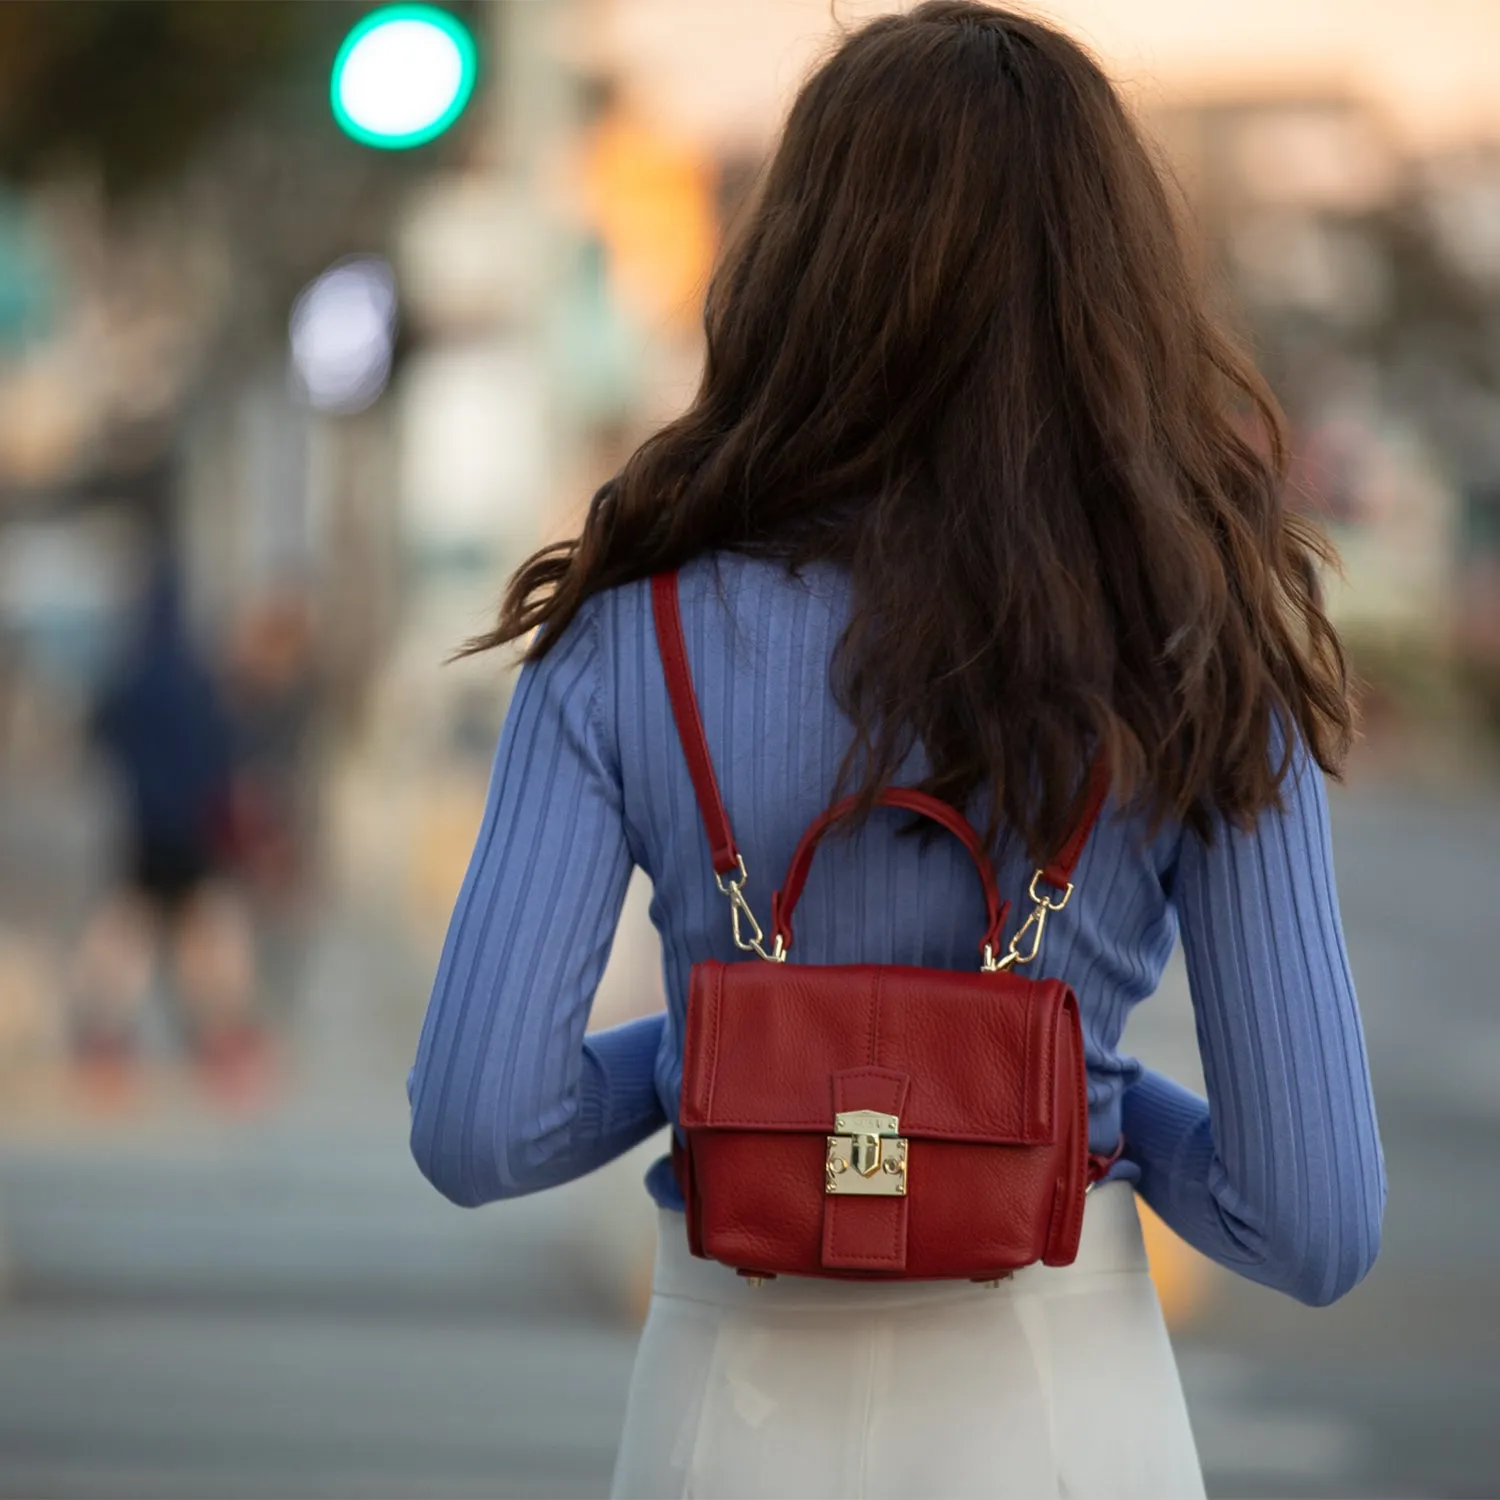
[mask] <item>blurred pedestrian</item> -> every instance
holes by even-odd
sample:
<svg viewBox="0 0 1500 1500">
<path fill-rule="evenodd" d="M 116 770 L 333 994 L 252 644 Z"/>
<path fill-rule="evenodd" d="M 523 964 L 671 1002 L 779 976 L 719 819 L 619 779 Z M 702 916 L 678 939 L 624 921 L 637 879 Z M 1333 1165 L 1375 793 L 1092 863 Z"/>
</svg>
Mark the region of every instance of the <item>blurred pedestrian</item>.
<svg viewBox="0 0 1500 1500">
<path fill-rule="evenodd" d="M 301 590 L 287 585 L 268 593 L 248 610 L 236 630 L 227 666 L 228 701 L 233 745 L 233 835 L 237 864 L 259 894 L 277 906 L 295 903 L 309 874 L 313 816 L 311 758 L 320 690 L 309 601 Z"/>
<path fill-rule="evenodd" d="M 255 910 L 267 997 L 285 1006 L 299 990 L 300 967 L 318 911 L 314 881 L 316 806 L 315 750 L 323 683 L 317 655 L 311 602 L 305 590 L 288 580 L 265 592 L 244 613 L 234 630 L 225 669 L 233 749 L 233 776 L 225 851 Z"/>
<path fill-rule="evenodd" d="M 181 1031 L 190 1050 L 216 1077 L 239 1072 L 263 1054 L 264 1040 L 255 1016 L 256 983 L 253 939 L 242 902 L 226 879 L 222 842 L 231 789 L 232 741 L 222 690 L 188 626 L 177 564 L 165 554 L 154 562 L 134 638 L 96 706 L 92 725 L 97 744 L 117 777 L 123 804 L 126 843 L 119 882 L 107 895 L 84 931 L 75 963 L 75 1041 L 84 1059 L 128 1059 L 135 1054 L 159 949 L 166 948 Z"/>
<path fill-rule="evenodd" d="M 654 1292 L 637 1359 L 613 1489 L 616 1496 L 913 1496 L 1164 1500 L 1204 1494 L 1183 1394 L 1144 1252 L 1134 1195 L 1221 1265 L 1312 1305 L 1334 1301 L 1363 1278 L 1378 1250 L 1386 1181 L 1333 878 L 1323 775 L 1339 771 L 1353 731 L 1344 656 L 1316 592 L 1327 543 L 1287 507 L 1281 419 L 1262 380 L 1215 327 L 1191 278 L 1162 182 L 1118 95 L 1087 53 L 1039 19 L 963 0 L 935 0 L 852 31 L 803 87 L 755 200 L 710 286 L 705 374 L 695 404 L 638 450 L 596 497 L 579 538 L 537 552 L 512 579 L 485 649 L 531 638 L 502 734 L 481 833 L 444 948 L 410 1084 L 414 1156 L 442 1193 L 469 1206 L 562 1184 L 674 1125 L 673 1150 L 647 1176 L 661 1215 Z M 585 1024 L 634 864 L 647 870 L 665 960 L 666 1012 L 588 1034 Z M 1209 1096 L 1206 1101 L 1120 1052 L 1126 1017 L 1154 988 L 1181 932 Z M 902 837 L 878 800 L 895 791 L 960 837 Z M 1015 1162 L 1077 1130 L 1076 1149 L 1020 1190 Z M 819 847 L 787 962 L 807 842 L 834 815 L 847 835 Z M 1066 987 L 1077 1000 L 1082 1042 L 1050 1023 Z M 1005 893 L 1030 895 L 1008 926 L 988 857 Z M 1243 410 L 1267 433 L 1257 446 L 1236 430 Z M 962 1265 L 1013 1267 L 977 1286 Z"/>
</svg>

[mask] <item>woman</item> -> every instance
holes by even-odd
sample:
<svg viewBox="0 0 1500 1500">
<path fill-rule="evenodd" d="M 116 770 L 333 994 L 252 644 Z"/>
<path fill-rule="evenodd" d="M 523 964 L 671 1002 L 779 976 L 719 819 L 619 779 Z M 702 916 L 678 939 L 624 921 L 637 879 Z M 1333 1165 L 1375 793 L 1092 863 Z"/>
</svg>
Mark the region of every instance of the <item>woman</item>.
<svg viewBox="0 0 1500 1500">
<path fill-rule="evenodd" d="M 645 444 L 596 498 L 580 537 L 538 552 L 512 579 L 496 629 L 472 649 L 533 638 L 499 749 L 488 809 L 444 953 L 412 1081 L 414 1155 L 439 1190 L 466 1205 L 534 1191 L 586 1173 L 677 1118 L 687 970 L 698 960 L 737 958 L 671 715 L 653 633 L 648 574 L 679 567 L 688 652 L 715 765 L 761 911 L 800 834 L 840 790 L 916 785 L 969 812 L 997 848 L 1004 889 L 1060 844 L 1091 757 L 1106 754 L 1113 791 L 1040 962 L 1078 992 L 1087 1044 L 1091 1148 L 1125 1154 L 1089 1202 L 1076 1264 L 1023 1270 L 999 1289 L 947 1284 L 856 1285 L 783 1278 L 757 1289 L 687 1251 L 672 1167 L 661 1160 L 646 1182 L 661 1210 L 659 1260 L 614 1483 L 616 1495 L 1163 1497 L 1203 1493 L 1180 1387 L 1141 1251 L 1135 1192 L 1195 1247 L 1237 1272 L 1316 1306 L 1347 1293 L 1375 1260 L 1386 1190 L 1361 1033 L 1337 911 L 1321 771 L 1337 772 L 1352 734 L 1343 654 L 1315 591 L 1324 544 L 1283 506 L 1281 424 L 1264 385 L 1211 324 L 1191 283 L 1164 189 L 1115 92 L 1087 54 L 1041 22 L 982 5 L 943 0 L 851 34 L 803 87 L 757 197 L 708 295 L 706 373 L 692 408 Z M 970 967 L 981 898 L 957 840 L 900 838 L 884 813 L 820 853 L 798 920 L 800 960 Z M 589 1007 L 632 865 L 649 873 L 665 959 L 667 1013 L 584 1037 Z M 1126 1016 L 1154 987 L 1181 931 L 1210 1095 L 1207 1103 L 1117 1051 Z"/>
</svg>

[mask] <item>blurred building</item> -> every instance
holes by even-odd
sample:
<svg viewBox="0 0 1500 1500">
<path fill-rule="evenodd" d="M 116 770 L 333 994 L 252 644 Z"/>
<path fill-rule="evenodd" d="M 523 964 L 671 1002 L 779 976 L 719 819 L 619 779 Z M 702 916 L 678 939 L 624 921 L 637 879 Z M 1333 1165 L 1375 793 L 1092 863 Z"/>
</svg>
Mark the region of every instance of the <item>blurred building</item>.
<svg viewBox="0 0 1500 1500">
<path fill-rule="evenodd" d="M 1496 267 L 1496 169 L 1490 152 L 1423 153 L 1412 150 L 1368 98 L 1351 92 L 1258 92 L 1154 111 L 1150 119 L 1180 176 L 1209 282 L 1274 386 L 1292 423 L 1294 492 L 1334 535 L 1347 576 L 1331 587 L 1334 612 L 1367 675 L 1441 673 L 1448 664 L 1485 675 L 1495 662 L 1494 394 L 1500 383 L 1500 277 Z"/>
</svg>

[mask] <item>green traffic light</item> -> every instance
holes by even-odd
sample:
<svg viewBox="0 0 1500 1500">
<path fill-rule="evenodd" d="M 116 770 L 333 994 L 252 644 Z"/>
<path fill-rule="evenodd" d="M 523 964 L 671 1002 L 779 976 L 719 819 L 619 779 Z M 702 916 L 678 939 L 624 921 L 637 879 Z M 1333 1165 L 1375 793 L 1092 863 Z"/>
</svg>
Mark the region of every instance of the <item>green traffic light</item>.
<svg viewBox="0 0 1500 1500">
<path fill-rule="evenodd" d="M 336 120 L 345 133 L 364 144 L 384 150 L 410 149 L 437 138 L 459 118 L 473 93 L 477 71 L 477 51 L 473 37 L 463 23 L 447 12 L 425 4 L 396 4 L 370 13 L 349 32 L 335 59 L 331 80 L 331 103 Z"/>
</svg>

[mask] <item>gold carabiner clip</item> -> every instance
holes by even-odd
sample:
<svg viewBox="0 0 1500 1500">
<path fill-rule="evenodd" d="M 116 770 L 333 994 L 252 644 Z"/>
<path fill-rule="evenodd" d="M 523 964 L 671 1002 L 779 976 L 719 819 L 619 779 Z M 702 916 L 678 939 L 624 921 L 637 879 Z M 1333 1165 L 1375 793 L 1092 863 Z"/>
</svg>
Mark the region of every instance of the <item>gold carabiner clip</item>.
<svg viewBox="0 0 1500 1500">
<path fill-rule="evenodd" d="M 1035 903 L 1033 909 L 1011 939 L 1006 954 L 997 961 L 987 945 L 984 954 L 983 970 L 987 972 L 1005 971 L 1016 965 L 1030 964 L 1038 956 L 1048 916 L 1066 906 L 1074 889 L 1071 881 L 1059 897 L 1055 898 L 1038 893 L 1038 882 L 1044 878 L 1044 871 L 1039 868 L 1034 873 L 1028 888 L 1029 897 Z M 1023 952 L 1021 944 L 1029 932 L 1031 936 L 1029 948 Z"/>
<path fill-rule="evenodd" d="M 715 880 L 721 892 L 729 898 L 733 939 L 738 949 L 755 953 L 767 962 L 783 962 L 785 958 L 784 946 L 780 937 L 776 937 L 769 952 L 764 945 L 764 933 L 743 893 L 743 888 L 748 878 L 743 856 L 737 856 L 738 876 L 727 878 L 715 871 Z M 742 921 L 748 925 L 750 936 L 746 937 L 742 928 Z"/>
</svg>

